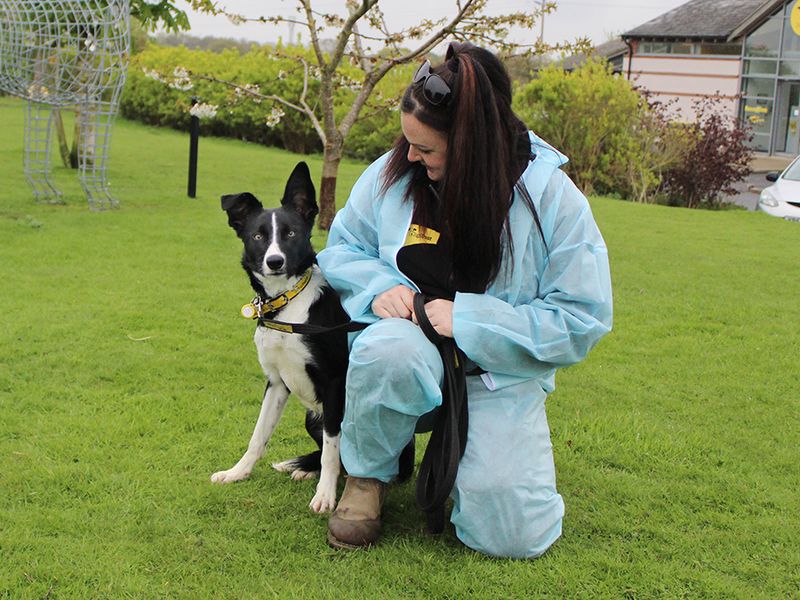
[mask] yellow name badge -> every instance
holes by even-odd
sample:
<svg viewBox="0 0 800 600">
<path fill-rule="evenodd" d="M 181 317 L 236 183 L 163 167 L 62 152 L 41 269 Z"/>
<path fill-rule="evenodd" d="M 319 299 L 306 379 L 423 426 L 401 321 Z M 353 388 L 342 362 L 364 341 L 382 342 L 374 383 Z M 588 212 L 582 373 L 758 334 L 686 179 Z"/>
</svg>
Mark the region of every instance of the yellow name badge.
<svg viewBox="0 0 800 600">
<path fill-rule="evenodd" d="M 404 246 L 419 244 L 437 244 L 440 236 L 440 233 L 433 229 L 424 226 L 413 224 L 409 227 L 404 244 Z"/>
</svg>

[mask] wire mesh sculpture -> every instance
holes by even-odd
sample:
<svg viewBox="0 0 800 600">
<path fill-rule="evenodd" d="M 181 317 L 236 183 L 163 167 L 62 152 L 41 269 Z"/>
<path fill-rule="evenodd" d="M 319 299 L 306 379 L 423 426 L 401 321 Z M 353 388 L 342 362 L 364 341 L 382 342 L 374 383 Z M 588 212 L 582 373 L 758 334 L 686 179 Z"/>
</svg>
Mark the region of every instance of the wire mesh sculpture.
<svg viewBox="0 0 800 600">
<path fill-rule="evenodd" d="M 78 122 L 78 161 L 80 182 L 92 209 L 103 209 L 119 205 L 109 192 L 106 172 L 113 120 L 117 112 L 120 94 L 125 81 L 130 45 L 130 0 L 0 0 L 0 90 L 28 100 L 25 129 L 24 173 L 38 201 L 59 202 L 61 194 L 52 183 L 50 164 L 51 135 L 54 109 L 74 106 Z"/>
</svg>

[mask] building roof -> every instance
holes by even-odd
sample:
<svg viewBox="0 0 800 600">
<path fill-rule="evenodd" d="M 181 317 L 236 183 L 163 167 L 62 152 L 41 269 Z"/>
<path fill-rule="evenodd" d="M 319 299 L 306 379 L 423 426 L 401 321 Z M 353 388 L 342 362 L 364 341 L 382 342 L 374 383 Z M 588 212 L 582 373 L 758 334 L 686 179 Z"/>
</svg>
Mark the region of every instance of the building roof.
<svg viewBox="0 0 800 600">
<path fill-rule="evenodd" d="M 623 39 L 685 39 L 730 40 L 734 31 L 741 35 L 744 25 L 757 25 L 762 17 L 771 13 L 773 8 L 783 5 L 786 0 L 691 0 L 686 3 L 622 34 Z"/>
<path fill-rule="evenodd" d="M 628 52 L 628 45 L 619 38 L 615 38 L 592 48 L 589 53 L 583 53 L 571 55 L 563 59 L 561 65 L 563 69 L 569 71 L 576 68 L 585 62 L 588 56 L 602 57 L 610 61 L 614 58 L 619 56 Z"/>
</svg>

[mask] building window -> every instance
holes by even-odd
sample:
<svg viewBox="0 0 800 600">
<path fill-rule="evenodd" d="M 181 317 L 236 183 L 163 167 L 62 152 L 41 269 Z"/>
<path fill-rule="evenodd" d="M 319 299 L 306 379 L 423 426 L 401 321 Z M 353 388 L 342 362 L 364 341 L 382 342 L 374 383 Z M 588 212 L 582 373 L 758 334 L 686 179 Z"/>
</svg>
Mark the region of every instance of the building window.
<svg viewBox="0 0 800 600">
<path fill-rule="evenodd" d="M 783 57 L 800 58 L 800 35 L 797 34 L 792 27 L 791 23 L 791 19 L 787 17 L 784 22 L 784 28 L 782 48 L 782 53 Z"/>
<path fill-rule="evenodd" d="M 744 98 L 742 102 L 742 119 L 752 127 L 753 137 L 751 144 L 756 150 L 763 151 L 769 151 L 770 133 L 770 128 L 772 117 L 773 101 L 769 100 L 749 98 Z"/>
<path fill-rule="evenodd" d="M 742 48 L 741 43 L 699 43 L 699 54 L 706 55 L 737 56 L 741 56 Z"/>
<path fill-rule="evenodd" d="M 777 70 L 777 60 L 754 60 L 750 59 L 744 61 L 743 75 L 757 76 L 774 77 Z"/>
<path fill-rule="evenodd" d="M 638 54 L 665 55 L 704 55 L 737 56 L 741 56 L 741 44 L 716 43 L 704 42 L 700 43 L 682 42 L 641 42 L 638 47 Z"/>
<path fill-rule="evenodd" d="M 668 44 L 663 42 L 641 42 L 638 48 L 640 54 L 666 54 L 669 52 L 667 50 Z"/>
<path fill-rule="evenodd" d="M 796 60 L 789 61 L 781 61 L 780 66 L 779 75 L 782 77 L 800 78 L 800 61 Z"/>
<path fill-rule="evenodd" d="M 745 96 L 764 98 L 773 98 L 774 93 L 775 81 L 773 78 L 745 78 L 743 82 L 743 92 Z"/>
<path fill-rule="evenodd" d="M 669 54 L 677 54 L 688 55 L 693 54 L 693 44 L 689 43 L 677 42 L 674 42 L 667 44 Z"/>
<path fill-rule="evenodd" d="M 783 19 L 782 15 L 778 14 L 767 21 L 755 31 L 746 38 L 745 45 L 745 56 L 764 57 L 775 58 L 778 54 L 778 47 Z"/>
<path fill-rule="evenodd" d="M 642 42 L 639 46 L 639 54 L 669 55 L 678 54 L 685 55 L 689 55 L 694 53 L 694 44 L 686 42 Z"/>
</svg>

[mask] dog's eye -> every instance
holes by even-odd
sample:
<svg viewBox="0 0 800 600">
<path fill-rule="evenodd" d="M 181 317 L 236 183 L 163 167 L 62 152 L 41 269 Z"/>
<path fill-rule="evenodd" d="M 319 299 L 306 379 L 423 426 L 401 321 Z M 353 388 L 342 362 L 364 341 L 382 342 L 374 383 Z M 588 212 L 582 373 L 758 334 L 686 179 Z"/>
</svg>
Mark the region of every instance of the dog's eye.
<svg viewBox="0 0 800 600">
<path fill-rule="evenodd" d="M 289 237 L 293 237 L 295 236 L 295 232 L 293 230 L 289 230 L 287 233 L 288 238 Z"/>
<path fill-rule="evenodd" d="M 256 240 L 261 240 L 263 239 L 263 235 L 260 233 L 256 233 L 253 235 L 253 239 Z"/>
</svg>

